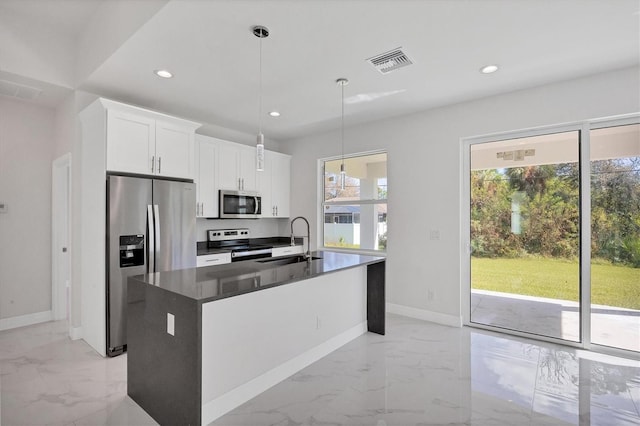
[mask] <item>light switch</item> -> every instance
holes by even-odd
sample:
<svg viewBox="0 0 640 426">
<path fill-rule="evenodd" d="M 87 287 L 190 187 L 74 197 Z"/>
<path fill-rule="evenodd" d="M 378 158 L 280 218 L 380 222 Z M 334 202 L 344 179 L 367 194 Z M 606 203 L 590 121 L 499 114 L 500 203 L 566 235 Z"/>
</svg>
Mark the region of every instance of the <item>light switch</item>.
<svg viewBox="0 0 640 426">
<path fill-rule="evenodd" d="M 173 336 L 175 335 L 175 318 L 173 314 L 169 313 L 167 313 L 167 333 Z"/>
<path fill-rule="evenodd" d="M 4 202 L 0 202 L 0 213 L 7 213 L 8 209 L 8 205 Z"/>
</svg>

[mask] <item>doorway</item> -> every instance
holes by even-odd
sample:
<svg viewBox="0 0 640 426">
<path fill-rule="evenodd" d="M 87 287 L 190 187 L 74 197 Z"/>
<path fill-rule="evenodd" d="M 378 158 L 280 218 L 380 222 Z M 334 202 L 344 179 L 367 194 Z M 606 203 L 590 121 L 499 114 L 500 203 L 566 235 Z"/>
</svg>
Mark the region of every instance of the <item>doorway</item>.
<svg viewBox="0 0 640 426">
<path fill-rule="evenodd" d="M 530 136 L 472 145 L 470 150 L 471 160 L 471 322 L 576 342 L 580 342 L 580 205 L 579 130 L 550 134 Z"/>
<path fill-rule="evenodd" d="M 53 161 L 52 166 L 52 315 L 54 320 L 60 320 L 65 319 L 69 321 L 69 327 L 71 327 L 71 265 L 70 246 L 71 240 L 70 236 L 71 212 L 71 154 L 67 153 Z"/>
<path fill-rule="evenodd" d="M 618 125 L 606 122 L 603 127 L 592 129 L 590 133 L 591 245 L 591 311 L 590 316 L 591 342 L 594 344 L 640 352 L 640 124 Z"/>
<path fill-rule="evenodd" d="M 563 343 L 588 349 L 595 346 L 601 351 L 635 353 L 640 352 L 640 125 L 636 116 L 611 120 L 602 120 L 480 138 L 465 141 L 464 194 L 468 208 L 463 214 L 467 251 L 463 263 L 467 278 L 464 316 L 467 325 Z"/>
</svg>

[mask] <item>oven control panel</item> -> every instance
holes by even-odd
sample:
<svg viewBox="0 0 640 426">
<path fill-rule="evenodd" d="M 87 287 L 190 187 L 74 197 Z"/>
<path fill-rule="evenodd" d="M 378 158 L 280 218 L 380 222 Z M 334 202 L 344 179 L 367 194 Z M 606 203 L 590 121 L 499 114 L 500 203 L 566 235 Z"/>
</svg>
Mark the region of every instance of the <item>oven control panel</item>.
<svg viewBox="0 0 640 426">
<path fill-rule="evenodd" d="M 242 228 L 238 229 L 227 229 L 207 230 L 207 237 L 208 241 L 223 241 L 227 240 L 250 239 L 250 233 L 248 228 Z"/>
</svg>

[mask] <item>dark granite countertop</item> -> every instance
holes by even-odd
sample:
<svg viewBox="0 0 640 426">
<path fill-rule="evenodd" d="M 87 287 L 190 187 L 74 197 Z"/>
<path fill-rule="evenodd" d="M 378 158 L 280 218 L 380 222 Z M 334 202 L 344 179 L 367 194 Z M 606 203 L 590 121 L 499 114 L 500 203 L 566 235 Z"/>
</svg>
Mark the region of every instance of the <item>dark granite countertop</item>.
<svg viewBox="0 0 640 426">
<path fill-rule="evenodd" d="M 371 256 L 327 251 L 317 251 L 312 255 L 319 258 L 308 262 L 285 264 L 286 258 L 269 262 L 263 262 L 270 259 L 259 259 L 208 267 L 194 268 L 140 275 L 130 278 L 151 285 L 161 288 L 167 291 L 179 294 L 203 303 L 287 284 L 342 270 L 385 261 L 384 257 Z"/>
</svg>

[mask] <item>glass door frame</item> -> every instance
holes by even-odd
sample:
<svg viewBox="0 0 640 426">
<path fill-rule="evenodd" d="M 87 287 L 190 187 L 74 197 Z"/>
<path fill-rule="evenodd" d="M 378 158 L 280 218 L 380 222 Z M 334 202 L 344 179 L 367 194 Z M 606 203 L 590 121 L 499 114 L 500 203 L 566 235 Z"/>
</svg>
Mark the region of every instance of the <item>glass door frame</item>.
<svg viewBox="0 0 640 426">
<path fill-rule="evenodd" d="M 464 325 L 512 335 L 550 342 L 612 355 L 635 359 L 640 359 L 640 352 L 594 344 L 591 340 L 591 178 L 590 131 L 603 128 L 620 126 L 640 123 L 640 113 L 624 115 L 557 125 L 544 126 L 528 129 L 490 134 L 475 137 L 461 138 L 461 228 L 460 266 L 461 270 L 461 309 Z M 580 200 L 580 309 L 580 341 L 576 342 L 483 324 L 471 322 L 471 229 L 470 225 L 471 211 L 470 197 L 471 149 L 471 145 L 521 138 L 539 136 L 572 131 L 579 131 L 578 148 L 579 152 L 580 186 L 579 192 Z"/>
</svg>

